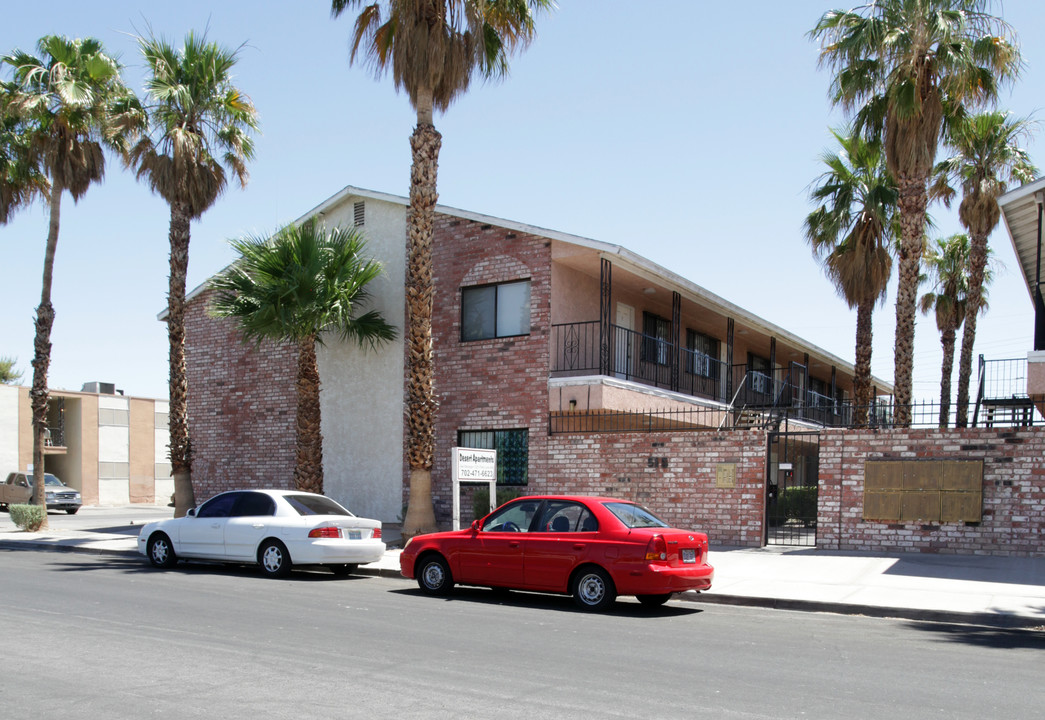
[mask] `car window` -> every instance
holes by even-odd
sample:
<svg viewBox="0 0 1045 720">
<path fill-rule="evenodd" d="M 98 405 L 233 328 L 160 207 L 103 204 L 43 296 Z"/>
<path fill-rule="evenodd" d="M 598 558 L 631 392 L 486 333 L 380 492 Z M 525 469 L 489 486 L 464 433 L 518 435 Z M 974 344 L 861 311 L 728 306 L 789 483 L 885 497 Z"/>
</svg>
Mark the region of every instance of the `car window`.
<svg viewBox="0 0 1045 720">
<path fill-rule="evenodd" d="M 331 499 L 321 495 L 301 493 L 283 496 L 285 501 L 300 515 L 304 516 L 311 515 L 339 515 L 352 517 L 354 515 Z"/>
<path fill-rule="evenodd" d="M 255 492 L 242 492 L 236 500 L 232 509 L 231 515 L 235 517 L 245 517 L 272 516 L 275 512 L 275 504 L 273 500 L 270 496 L 263 493 Z"/>
<path fill-rule="evenodd" d="M 514 502 L 496 511 L 487 518 L 483 527 L 483 532 L 528 532 L 535 513 L 538 508 L 539 502 L 530 500 L 523 500 Z"/>
<path fill-rule="evenodd" d="M 594 517 L 586 507 L 578 503 L 565 501 L 549 501 L 546 505 L 541 518 L 536 527 L 539 532 L 582 532 L 593 531 L 597 529 L 597 523 Z"/>
<path fill-rule="evenodd" d="M 233 506 L 241 493 L 232 492 L 220 494 L 201 505 L 195 516 L 202 518 L 217 518 L 228 517 L 231 515 Z"/>
<path fill-rule="evenodd" d="M 627 528 L 661 527 L 666 528 L 670 526 L 643 507 L 630 503 L 605 503 L 605 507 L 611 511 Z"/>
</svg>

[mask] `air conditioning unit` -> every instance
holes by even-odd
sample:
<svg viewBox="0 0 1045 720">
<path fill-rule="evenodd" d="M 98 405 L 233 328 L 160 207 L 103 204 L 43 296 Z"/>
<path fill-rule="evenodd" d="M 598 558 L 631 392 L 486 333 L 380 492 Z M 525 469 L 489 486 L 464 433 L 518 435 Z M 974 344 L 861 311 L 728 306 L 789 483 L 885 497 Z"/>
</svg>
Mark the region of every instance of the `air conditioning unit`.
<svg viewBox="0 0 1045 720">
<path fill-rule="evenodd" d="M 95 382 L 89 382 L 83 384 L 82 391 L 85 392 L 109 395 L 115 395 L 116 393 L 115 383 Z"/>
</svg>

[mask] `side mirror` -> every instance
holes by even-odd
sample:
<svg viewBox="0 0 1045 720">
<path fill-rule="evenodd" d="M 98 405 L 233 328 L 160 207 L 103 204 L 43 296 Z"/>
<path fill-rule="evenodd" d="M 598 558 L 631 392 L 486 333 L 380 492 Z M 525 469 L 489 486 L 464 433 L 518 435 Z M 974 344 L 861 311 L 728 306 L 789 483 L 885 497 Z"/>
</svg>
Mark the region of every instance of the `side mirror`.
<svg viewBox="0 0 1045 720">
<path fill-rule="evenodd" d="M 481 523 L 481 519 L 474 519 L 471 524 L 470 527 L 472 531 L 478 533 L 482 528 Z"/>
<path fill-rule="evenodd" d="M 187 517 L 195 517 L 197 509 L 198 508 L 194 507 L 188 510 L 186 514 Z"/>
</svg>

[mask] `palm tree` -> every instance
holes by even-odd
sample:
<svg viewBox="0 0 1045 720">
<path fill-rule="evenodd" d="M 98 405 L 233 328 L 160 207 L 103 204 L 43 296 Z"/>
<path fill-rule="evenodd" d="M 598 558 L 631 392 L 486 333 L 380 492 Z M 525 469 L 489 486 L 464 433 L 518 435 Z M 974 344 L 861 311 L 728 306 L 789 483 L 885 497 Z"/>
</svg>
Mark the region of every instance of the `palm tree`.
<svg viewBox="0 0 1045 720">
<path fill-rule="evenodd" d="M 241 258 L 209 285 L 218 292 L 211 304 L 214 315 L 237 319 L 244 341 L 270 340 L 297 344 L 298 351 L 295 487 L 300 490 L 323 493 L 323 483 L 320 387 L 316 348 L 326 332 L 336 332 L 342 340 L 355 339 L 361 347 L 376 348 L 380 343 L 394 339 L 397 331 L 375 310 L 360 314 L 371 298 L 366 286 L 382 272 L 381 263 L 368 258 L 364 239 L 353 229 L 324 229 L 312 218 L 299 226 L 293 225 L 282 228 L 271 238 L 246 238 L 231 243 Z"/>
<path fill-rule="evenodd" d="M 901 233 L 896 314 L 894 387 L 897 425 L 909 425 L 915 314 L 928 199 L 927 185 L 934 166 L 944 115 L 961 113 L 962 108 L 995 99 L 999 82 L 1013 78 L 1019 69 L 1019 50 L 1009 36 L 1009 27 L 988 12 L 992 0 L 878 0 L 850 11 L 831 11 L 824 14 L 809 35 L 821 41 L 821 63 L 834 69 L 831 91 L 834 101 L 855 114 L 857 131 L 883 139 L 888 168 L 898 183 Z"/>
<path fill-rule="evenodd" d="M 0 225 L 7 224 L 17 209 L 28 205 L 37 197 L 46 197 L 48 186 L 46 178 L 41 172 L 39 166 L 30 160 L 30 142 L 25 121 L 8 108 L 16 91 L 13 85 L 3 82 L 0 86 Z"/>
<path fill-rule="evenodd" d="M 418 118 L 411 140 L 412 158 L 408 221 L 408 256 L 406 286 L 408 375 L 405 420 L 407 425 L 410 495 L 402 533 L 407 537 L 436 529 L 431 493 L 431 471 L 433 460 L 436 401 L 434 383 L 431 324 L 433 298 L 431 248 L 437 192 L 437 169 L 441 138 L 433 123 L 433 110 L 443 111 L 468 88 L 474 75 L 490 80 L 505 76 L 510 55 L 517 48 L 526 45 L 535 35 L 534 13 L 554 6 L 551 0 L 331 0 L 332 16 L 337 17 L 350 8 L 360 8 L 353 31 L 351 62 L 362 52 L 364 61 L 378 78 L 391 68 L 396 89 L 405 90 Z"/>
<path fill-rule="evenodd" d="M 22 372 L 15 369 L 16 359 L 11 357 L 0 357 L 0 384 L 13 384 L 19 380 L 22 376 Z"/>
<path fill-rule="evenodd" d="M 169 450 L 175 489 L 175 517 L 183 516 L 195 503 L 191 474 L 191 447 L 187 415 L 188 393 L 185 360 L 185 336 L 184 315 L 191 219 L 197 219 L 214 204 L 227 186 L 227 172 L 231 172 L 243 187 L 249 178 L 246 163 L 253 158 L 254 148 L 251 132 L 257 129 L 256 111 L 249 98 L 233 85 L 231 73 L 239 51 L 230 51 L 190 32 L 179 50 L 161 38 L 139 38 L 139 46 L 150 72 L 146 84 L 150 131 L 131 151 L 130 164 L 170 206 L 170 263 L 167 318 L 169 342 Z"/>
<path fill-rule="evenodd" d="M 124 153 L 128 139 L 141 125 L 143 119 L 136 99 L 123 83 L 120 64 L 106 53 L 100 41 L 92 38 L 72 40 L 52 34 L 39 39 L 38 46 L 39 57 L 17 50 L 0 61 L 13 68 L 14 81 L 5 87 L 5 111 L 14 114 L 22 124 L 28 141 L 28 173 L 33 167 L 48 180 L 49 228 L 46 243 L 40 305 L 36 312 L 32 387 L 30 393 L 33 418 L 33 468 L 38 478 L 45 473 L 43 452 L 48 399 L 47 380 L 51 349 L 50 334 L 54 319 L 51 291 L 54 260 L 59 232 L 62 195 L 67 191 L 77 202 L 92 184 L 101 180 L 104 174 L 104 145 Z M 34 502 L 43 505 L 43 482 L 35 484 Z"/>
<path fill-rule="evenodd" d="M 874 399 L 871 378 L 872 334 L 872 315 L 875 304 L 884 299 L 892 267 L 890 248 L 898 190 L 886 168 L 881 146 L 853 133 L 833 132 L 840 147 L 839 153 L 825 153 L 821 159 L 828 168 L 811 192 L 811 199 L 820 205 L 806 217 L 805 235 L 840 294 L 857 313 L 854 383 L 855 422 L 860 425 L 866 424 L 868 409 Z"/>
<path fill-rule="evenodd" d="M 923 314 L 934 313 L 941 340 L 943 353 L 941 379 L 939 427 L 946 428 L 949 422 L 951 394 L 951 383 L 956 335 L 957 330 L 963 323 L 969 298 L 969 271 L 970 241 L 968 235 L 961 233 L 943 239 L 937 239 L 935 246 L 928 249 L 924 257 L 927 271 L 927 278 L 934 283 L 932 290 L 921 297 L 919 306 Z"/>
<path fill-rule="evenodd" d="M 1032 131 L 1031 121 L 1011 118 L 1006 112 L 993 111 L 958 118 L 947 126 L 946 141 L 953 154 L 937 166 L 937 180 L 933 189 L 949 204 L 955 192 L 948 186 L 948 179 L 960 183 L 963 197 L 959 207 L 959 220 L 968 232 L 970 240 L 969 265 L 969 300 L 965 308 L 964 328 L 959 363 L 956 427 L 967 427 L 973 348 L 975 340 L 977 318 L 981 310 L 988 254 L 988 238 L 1001 219 L 997 198 L 1006 191 L 1009 181 L 1024 183 L 1033 180 L 1037 171 L 1026 152 L 1019 145 Z"/>
</svg>

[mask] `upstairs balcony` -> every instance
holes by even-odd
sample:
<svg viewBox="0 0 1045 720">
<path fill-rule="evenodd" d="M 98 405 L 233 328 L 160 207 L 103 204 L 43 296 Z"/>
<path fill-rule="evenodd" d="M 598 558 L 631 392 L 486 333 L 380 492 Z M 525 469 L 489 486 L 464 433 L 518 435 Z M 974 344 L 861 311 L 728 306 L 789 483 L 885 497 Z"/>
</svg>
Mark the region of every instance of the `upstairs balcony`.
<svg viewBox="0 0 1045 720">
<path fill-rule="evenodd" d="M 787 417 L 820 425 L 843 425 L 849 423 L 852 413 L 851 407 L 842 401 L 842 393 L 828 383 L 811 377 L 806 365 L 793 361 L 782 367 L 757 369 L 746 363 L 732 365 L 705 353 L 613 324 L 609 324 L 609 337 L 603 342 L 599 321 L 553 324 L 551 336 L 551 376 L 555 378 L 602 376 L 659 389 L 691 398 L 698 404 L 724 410 L 718 425 L 731 427 L 771 423 L 775 411 L 788 409 Z M 586 407 L 585 410 L 624 409 Z"/>
</svg>

